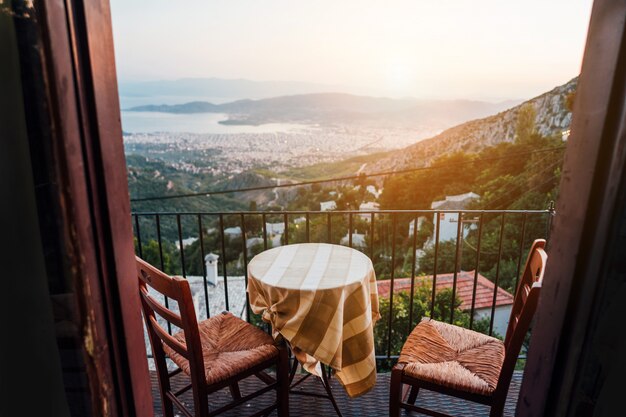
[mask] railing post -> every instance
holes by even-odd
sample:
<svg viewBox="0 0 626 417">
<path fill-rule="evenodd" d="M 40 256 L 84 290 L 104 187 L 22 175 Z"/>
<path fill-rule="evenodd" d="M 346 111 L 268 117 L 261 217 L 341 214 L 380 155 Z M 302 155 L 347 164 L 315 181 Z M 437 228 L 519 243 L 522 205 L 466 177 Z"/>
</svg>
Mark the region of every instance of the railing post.
<svg viewBox="0 0 626 417">
<path fill-rule="evenodd" d="M 348 232 L 349 240 L 348 238 L 349 243 L 349 247 L 352 248 L 353 244 L 352 227 L 352 212 L 350 212 L 349 215 L 349 223 Z"/>
<path fill-rule="evenodd" d="M 460 253 L 462 248 L 462 232 L 463 212 L 459 211 L 457 214 L 457 226 L 455 258 L 455 265 L 453 273 L 453 284 L 451 298 L 450 323 L 453 323 L 454 313 L 455 309 L 456 293 L 456 289 L 458 276 L 459 266 Z"/>
<path fill-rule="evenodd" d="M 264 250 L 266 250 L 268 249 L 267 238 L 267 230 L 266 215 L 264 212 L 262 215 L 262 222 L 263 234 Z"/>
<path fill-rule="evenodd" d="M 310 216 L 308 211 L 306 214 L 306 242 L 309 243 L 310 241 Z"/>
<path fill-rule="evenodd" d="M 142 245 L 140 229 L 139 220 L 138 221 L 139 216 L 138 215 L 134 215 L 135 221 L 135 226 L 137 238 L 138 253 L 139 257 L 143 259 Z"/>
<path fill-rule="evenodd" d="M 547 209 L 549 214 L 547 223 L 546 228 L 546 241 L 549 241 L 550 234 L 552 221 L 554 216 L 556 215 L 555 202 L 551 200 Z"/>
<path fill-rule="evenodd" d="M 177 214 L 176 217 L 178 233 L 179 249 L 180 258 L 181 264 L 181 269 L 182 275 L 185 279 L 186 278 L 186 274 L 185 261 L 183 244 L 182 239 L 182 232 L 181 219 L 180 214 Z"/>
<path fill-rule="evenodd" d="M 159 252 L 160 266 L 162 272 L 168 273 L 168 271 L 165 271 L 164 264 L 163 252 L 161 232 L 160 215 L 156 213 L 155 223 L 156 221 L 157 236 Z M 169 301 L 168 297 L 164 295 L 164 303 L 166 308 L 169 308 Z M 171 323 L 166 320 L 168 331 L 170 335 L 172 334 Z"/>
<path fill-rule="evenodd" d="M 411 281 L 410 291 L 409 312 L 409 317 L 407 333 L 408 334 L 412 331 L 413 327 L 413 315 L 414 293 L 415 280 L 416 258 L 416 247 L 417 233 L 418 217 L 416 213 L 413 223 L 413 230 L 412 253 Z"/>
<path fill-rule="evenodd" d="M 520 275 L 521 262 L 523 254 L 523 249 L 525 241 L 527 215 L 526 211 L 523 216 L 522 224 L 522 228 L 519 248 L 518 259 L 516 270 L 514 289 L 514 298 L 517 294 L 517 289 L 519 281 Z"/>
<path fill-rule="evenodd" d="M 198 222 L 199 236 L 200 241 L 201 257 L 200 262 L 201 260 L 203 275 L 203 286 L 205 298 L 206 318 L 210 318 L 210 313 L 208 296 L 207 281 L 207 271 L 205 261 L 205 252 L 203 234 L 202 215 L 198 214 L 197 218 Z"/>
<path fill-rule="evenodd" d="M 221 247 L 223 263 L 223 276 L 224 282 L 225 304 L 226 311 L 230 311 L 229 306 L 228 288 L 227 275 L 227 261 L 225 247 L 225 237 L 223 216 L 221 212 L 219 215 L 219 222 L 221 233 Z"/>
<path fill-rule="evenodd" d="M 284 231 L 285 245 L 288 245 L 289 243 L 289 231 L 288 214 L 286 213 L 284 213 L 283 217 L 284 227 Z"/>
<path fill-rule="evenodd" d="M 440 233 L 440 212 L 436 211 L 435 214 L 436 218 L 435 241 L 435 245 L 433 273 L 432 287 L 431 304 L 431 309 L 430 318 L 433 318 L 436 295 L 436 288 L 438 256 L 439 241 Z"/>
<path fill-rule="evenodd" d="M 480 265 L 480 260 L 481 244 L 484 213 L 481 213 L 479 219 L 479 225 L 477 241 L 476 256 L 473 285 L 472 296 L 471 308 L 470 315 L 470 321 L 469 328 L 473 330 L 473 325 L 474 317 L 476 296 L 478 277 L 478 273 Z"/>
<path fill-rule="evenodd" d="M 496 275 L 494 285 L 494 290 L 492 302 L 489 332 L 490 337 L 493 333 L 493 329 L 495 310 L 496 305 L 499 280 L 500 267 L 503 247 L 504 234 L 505 216 L 505 212 L 502 212 L 501 219 L 498 258 L 496 266 Z"/>
<path fill-rule="evenodd" d="M 244 268 L 243 275 L 244 273 L 244 279 L 245 287 L 247 290 L 248 284 L 248 280 L 247 267 L 248 263 L 247 252 L 247 239 L 244 213 L 241 213 L 240 215 L 242 235 L 242 241 Z M 251 314 L 249 298 L 249 295 L 246 289 L 245 294 L 246 321 L 250 323 Z"/>
<path fill-rule="evenodd" d="M 396 225 L 397 219 L 395 213 L 392 213 L 392 244 L 391 251 L 392 249 L 390 280 L 391 279 L 390 285 L 389 304 L 388 338 L 387 357 L 390 358 L 391 352 L 391 339 L 392 335 L 393 313 L 394 284 L 395 272 L 395 255 Z"/>
</svg>

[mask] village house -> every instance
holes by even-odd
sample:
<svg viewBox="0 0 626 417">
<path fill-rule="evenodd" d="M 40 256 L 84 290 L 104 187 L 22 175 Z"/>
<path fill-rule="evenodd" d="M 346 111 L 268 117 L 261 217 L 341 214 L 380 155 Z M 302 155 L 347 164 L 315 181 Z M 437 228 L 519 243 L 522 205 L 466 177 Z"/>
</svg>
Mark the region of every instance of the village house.
<svg viewBox="0 0 626 417">
<path fill-rule="evenodd" d="M 457 273 L 456 282 L 456 296 L 461 300 L 460 309 L 467 312 L 471 312 L 475 277 L 476 279 L 476 291 L 474 306 L 474 320 L 491 317 L 495 285 L 489 279 L 474 271 L 462 271 Z M 493 327 L 494 332 L 502 336 L 506 333 L 509 318 L 514 299 L 512 295 L 498 286 L 496 297 Z M 454 272 L 436 275 L 436 291 L 439 292 L 447 288 L 452 289 L 454 284 Z M 402 291 L 410 291 L 411 285 L 411 278 L 395 278 L 393 287 L 394 293 Z M 388 297 L 390 293 L 391 280 L 377 280 L 379 297 Z M 422 285 L 432 288 L 433 276 L 415 277 L 415 286 Z"/>
<path fill-rule="evenodd" d="M 335 210 L 337 209 L 337 205 L 335 201 L 332 200 L 328 201 L 320 202 L 320 211 L 330 211 Z"/>
</svg>

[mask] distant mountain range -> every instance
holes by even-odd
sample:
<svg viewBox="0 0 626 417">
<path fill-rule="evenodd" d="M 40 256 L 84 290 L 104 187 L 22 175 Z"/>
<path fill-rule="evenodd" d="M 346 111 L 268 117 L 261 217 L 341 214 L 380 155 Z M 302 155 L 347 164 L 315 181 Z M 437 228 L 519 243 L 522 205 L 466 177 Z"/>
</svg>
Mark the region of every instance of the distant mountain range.
<svg viewBox="0 0 626 417">
<path fill-rule="evenodd" d="M 440 156 L 458 151 L 475 152 L 498 143 L 514 141 L 518 115 L 520 108 L 526 104 L 532 105 L 536 112 L 535 124 L 538 132 L 545 136 L 560 134 L 569 129 L 572 115 L 566 104 L 567 97 L 577 89 L 578 76 L 566 83 L 510 109 L 488 117 L 464 123 L 446 130 L 432 138 L 423 140 L 406 148 L 389 153 L 375 163 L 368 164 L 362 171 L 371 172 L 427 166 L 434 159 Z"/>
<path fill-rule="evenodd" d="M 140 82 L 119 82 L 119 96 L 138 97 L 163 97 L 167 96 L 180 97 L 197 97 L 202 98 L 211 97 L 220 98 L 224 101 L 231 101 L 244 98 L 255 99 L 274 97 L 284 95 L 316 93 L 336 90 L 337 87 L 320 84 L 301 82 L 269 81 L 254 81 L 243 79 L 196 78 L 182 78 L 184 79 Z"/>
<path fill-rule="evenodd" d="M 228 119 L 220 123 L 233 124 L 258 125 L 268 123 L 296 123 L 329 124 L 356 123 L 368 125 L 372 124 L 409 127 L 416 126 L 430 126 L 435 129 L 443 128 L 469 120 L 486 116 L 511 107 L 520 101 L 510 101 L 495 103 L 465 100 L 433 100 L 397 99 L 363 96 L 341 93 L 316 93 L 284 96 L 255 100 L 247 99 L 221 104 L 199 101 L 175 105 L 148 105 L 133 107 L 126 111 L 141 111 L 175 113 L 228 113 Z"/>
</svg>

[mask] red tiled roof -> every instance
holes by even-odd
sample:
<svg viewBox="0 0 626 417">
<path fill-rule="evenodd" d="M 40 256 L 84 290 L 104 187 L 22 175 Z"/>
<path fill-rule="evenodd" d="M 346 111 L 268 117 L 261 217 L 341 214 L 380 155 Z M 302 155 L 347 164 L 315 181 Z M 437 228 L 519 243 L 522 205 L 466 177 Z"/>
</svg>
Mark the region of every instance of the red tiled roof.
<svg viewBox="0 0 626 417">
<path fill-rule="evenodd" d="M 460 309 L 464 310 L 470 310 L 472 303 L 472 296 L 474 284 L 474 271 L 462 271 L 457 274 L 456 295 L 461 301 Z M 478 309 L 491 307 L 494 293 L 494 283 L 479 273 L 477 277 L 475 309 Z M 436 278 L 436 290 L 438 292 L 444 289 L 453 287 L 454 273 L 438 274 Z M 514 299 L 512 295 L 498 286 L 496 302 L 496 306 L 511 305 Z M 396 278 L 394 281 L 394 293 L 401 291 L 410 291 L 411 283 L 411 278 Z M 391 280 L 377 280 L 378 294 L 382 297 L 388 297 L 390 292 Z M 426 285 L 432 288 L 432 276 L 421 276 L 415 278 L 417 285 Z"/>
</svg>

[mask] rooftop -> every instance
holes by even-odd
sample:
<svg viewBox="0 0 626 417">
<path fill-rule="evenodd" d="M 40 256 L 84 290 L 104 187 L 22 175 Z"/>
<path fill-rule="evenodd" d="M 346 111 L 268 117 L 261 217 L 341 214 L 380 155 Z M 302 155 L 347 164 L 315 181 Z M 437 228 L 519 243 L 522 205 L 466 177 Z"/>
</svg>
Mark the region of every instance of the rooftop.
<svg viewBox="0 0 626 417">
<path fill-rule="evenodd" d="M 444 200 L 434 201 L 431 205 L 431 209 L 446 210 L 464 209 L 471 200 L 476 199 L 480 197 L 479 195 L 472 192 L 450 196 L 446 196 Z"/>
<path fill-rule="evenodd" d="M 456 290 L 456 295 L 460 298 L 461 302 L 460 309 L 467 310 L 471 309 L 474 284 L 474 279 L 475 271 L 462 271 L 457 273 Z M 476 275 L 476 292 L 475 309 L 487 308 L 492 306 L 494 290 L 494 283 L 479 273 Z M 446 288 L 452 288 L 454 281 L 454 273 L 448 273 L 446 274 L 438 274 L 436 278 L 436 291 L 438 292 Z M 513 296 L 502 288 L 498 287 L 496 302 L 496 306 L 500 306 L 513 304 Z M 411 285 L 411 278 L 396 278 L 394 281 L 394 292 L 405 291 L 410 291 Z M 384 297 L 388 297 L 390 292 L 391 284 L 391 280 L 379 280 L 377 283 L 379 296 Z M 421 276 L 415 278 L 417 285 L 424 285 L 432 289 L 433 276 Z"/>
</svg>

